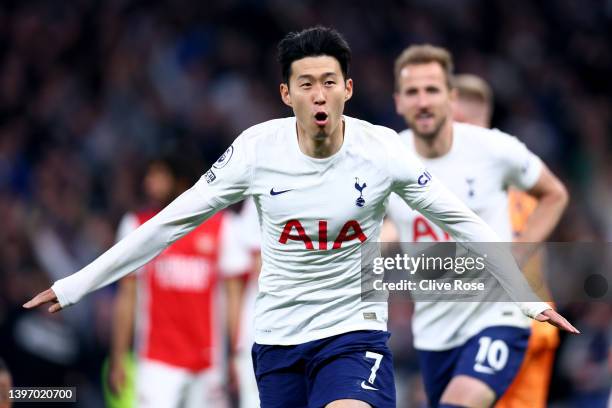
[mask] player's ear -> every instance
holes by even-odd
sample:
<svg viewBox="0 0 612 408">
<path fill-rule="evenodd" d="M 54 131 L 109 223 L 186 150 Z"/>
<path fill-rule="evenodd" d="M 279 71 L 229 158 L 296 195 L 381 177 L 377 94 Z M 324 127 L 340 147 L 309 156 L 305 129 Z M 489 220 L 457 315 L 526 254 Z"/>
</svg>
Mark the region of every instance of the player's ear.
<svg viewBox="0 0 612 408">
<path fill-rule="evenodd" d="M 452 102 L 456 102 L 458 97 L 458 93 L 457 88 L 453 87 L 451 87 L 449 93 L 450 101 Z"/>
<path fill-rule="evenodd" d="M 289 88 L 288 84 L 284 83 L 280 83 L 280 92 L 282 101 L 287 105 L 287 106 L 292 107 L 290 94 L 289 92 Z"/>
<path fill-rule="evenodd" d="M 350 78 L 345 81 L 345 101 L 347 101 L 352 97 L 353 93 L 353 82 L 351 78 Z"/>
<path fill-rule="evenodd" d="M 393 97 L 395 105 L 396 113 L 399 115 L 403 115 L 403 112 L 400 107 L 400 96 L 399 91 L 396 90 L 393 94 Z"/>
</svg>

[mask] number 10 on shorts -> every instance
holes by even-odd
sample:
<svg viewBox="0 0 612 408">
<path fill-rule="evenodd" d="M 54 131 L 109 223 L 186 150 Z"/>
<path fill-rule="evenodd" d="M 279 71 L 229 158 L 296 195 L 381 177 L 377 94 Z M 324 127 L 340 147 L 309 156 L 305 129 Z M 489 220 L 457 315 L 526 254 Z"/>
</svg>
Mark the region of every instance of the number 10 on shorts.
<svg viewBox="0 0 612 408">
<path fill-rule="evenodd" d="M 508 361 L 509 351 L 507 344 L 502 340 L 498 339 L 494 340 L 487 336 L 484 336 L 479 339 L 479 349 L 475 359 L 474 370 L 481 373 L 488 374 L 492 374 L 503 369 Z"/>
</svg>

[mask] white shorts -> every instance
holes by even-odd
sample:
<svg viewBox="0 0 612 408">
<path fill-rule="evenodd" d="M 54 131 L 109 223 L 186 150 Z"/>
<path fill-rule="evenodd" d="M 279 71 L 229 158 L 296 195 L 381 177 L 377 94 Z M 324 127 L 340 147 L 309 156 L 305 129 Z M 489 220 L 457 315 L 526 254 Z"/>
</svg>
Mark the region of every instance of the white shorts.
<svg viewBox="0 0 612 408">
<path fill-rule="evenodd" d="M 140 359 L 138 364 L 137 373 L 137 407 L 144 408 L 179 408 L 213 407 L 227 408 L 229 404 L 222 371 L 217 367 L 194 373 L 188 370 L 151 360 Z"/>
</svg>

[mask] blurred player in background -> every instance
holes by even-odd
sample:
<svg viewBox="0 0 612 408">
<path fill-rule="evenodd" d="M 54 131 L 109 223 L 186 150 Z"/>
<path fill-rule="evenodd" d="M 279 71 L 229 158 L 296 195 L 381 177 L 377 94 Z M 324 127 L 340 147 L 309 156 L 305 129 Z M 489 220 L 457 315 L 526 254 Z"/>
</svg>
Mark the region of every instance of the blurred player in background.
<svg viewBox="0 0 612 408">
<path fill-rule="evenodd" d="M 349 75 L 351 51 L 343 37 L 335 30 L 319 26 L 288 34 L 278 45 L 283 80 L 279 88 L 282 101 L 292 109 L 294 116 L 263 122 L 244 131 L 193 187 L 185 192 L 155 216 L 79 272 L 59 281 L 24 305 L 28 309 L 49 302 L 51 312 L 56 312 L 145 264 L 174 241 L 211 218 L 224 207 L 253 195 L 256 204 L 262 232 L 262 266 L 255 309 L 255 340 L 252 355 L 262 407 L 395 407 L 395 391 L 392 356 L 387 345 L 387 301 L 363 302 L 361 284 L 363 243 L 377 243 L 388 197 L 393 191 L 413 207 L 445 227 L 451 236 L 473 242 L 500 242 L 498 235 L 434 178 L 423 182 L 426 170 L 392 130 L 343 115 L 345 104 L 352 96 L 353 82 Z M 493 276 L 503 283 L 526 315 L 558 325 L 573 333 L 579 333 L 569 322 L 543 302 L 518 302 L 517 291 L 529 290 L 516 267 L 502 267 L 501 260 L 488 259 Z"/>
<path fill-rule="evenodd" d="M 542 408 L 546 406 L 549 387 L 554 359 L 554 355 L 559 343 L 558 329 L 550 325 L 535 324 L 531 325 L 531 332 L 525 357 L 518 374 L 502 398 L 497 402 L 496 407 L 513 408 Z M 467 74 L 454 76 L 453 86 L 456 91 L 456 97 L 453 102 L 453 116 L 456 121 L 489 128 L 493 110 L 493 96 L 490 86 L 481 78 L 475 75 Z M 538 204 L 538 200 L 527 193 L 510 187 L 508 195 L 511 224 L 514 238 L 519 241 L 528 226 L 529 218 Z M 531 282 L 542 282 L 543 255 L 538 251 L 527 263 L 522 269 Z M 550 299 L 550 294 L 542 293 L 542 297 Z M 545 291 L 546 287 L 542 286 L 540 290 Z"/>
<path fill-rule="evenodd" d="M 225 372 L 226 368 L 224 355 L 227 338 L 224 334 L 226 328 L 235 329 L 237 322 L 239 296 L 236 276 L 247 271 L 249 259 L 234 242 L 238 233 L 235 229 L 234 213 L 221 210 L 208 221 L 166 249 L 154 260 L 136 272 L 121 279 L 115 305 L 109 376 L 108 380 L 112 392 L 119 393 L 125 385 L 124 357 L 130 350 L 135 326 L 137 356 L 136 394 L 138 407 L 224 407 L 228 405 Z M 171 159 L 160 159 L 152 162 L 148 167 L 144 181 L 144 188 L 148 201 L 148 209 L 125 215 L 119 226 L 118 241 L 152 217 L 186 188 L 190 179 L 180 171 L 181 166 Z M 226 296 L 219 296 L 220 280 L 225 277 Z M 228 324 L 223 321 L 227 316 Z"/>
<path fill-rule="evenodd" d="M 255 341 L 254 314 L 255 301 L 258 290 L 257 282 L 261 268 L 261 233 L 257 210 L 253 199 L 246 199 L 239 215 L 239 221 L 241 233 L 239 239 L 247 252 L 251 254 L 252 264 L 249 273 L 244 280 L 244 288 L 242 292 L 242 300 L 239 329 L 237 336 L 234 365 L 239 383 L 239 408 L 256 408 L 260 406 L 257 385 L 251 355 L 252 346 Z"/>
<path fill-rule="evenodd" d="M 12 381 L 12 377 L 8 368 L 8 367 L 2 358 L 0 358 L 0 408 L 9 408 L 13 405 L 9 399 L 9 390 L 13 387 Z"/>
<path fill-rule="evenodd" d="M 528 242 L 543 241 L 556 225 L 566 205 L 567 195 L 562 184 L 533 153 L 515 138 L 504 133 L 466 124 L 453 123 L 452 102 L 455 96 L 452 86 L 452 58 L 446 49 L 425 45 L 409 47 L 396 60 L 395 72 L 396 86 L 395 100 L 397 112 L 404 117 L 410 129 L 400 134 L 405 144 L 425 162 L 434 177 L 438 177 L 460 198 L 481 217 L 508 243 L 513 239 L 508 212 L 507 185 L 514 185 L 538 199 L 537 218 L 529 221 L 520 238 Z M 516 305 L 503 302 L 417 302 L 413 322 L 414 339 L 429 401 L 432 406 L 456 406 L 489 407 L 506 391 L 518 371 L 526 349 L 530 323 L 520 312 Z M 449 235 L 392 195 L 388 209 L 389 218 L 395 222 L 401 242 L 449 241 Z M 483 112 L 481 116 L 487 119 L 491 113 Z M 468 111 L 473 108 L 468 105 L 463 110 Z"/>
</svg>

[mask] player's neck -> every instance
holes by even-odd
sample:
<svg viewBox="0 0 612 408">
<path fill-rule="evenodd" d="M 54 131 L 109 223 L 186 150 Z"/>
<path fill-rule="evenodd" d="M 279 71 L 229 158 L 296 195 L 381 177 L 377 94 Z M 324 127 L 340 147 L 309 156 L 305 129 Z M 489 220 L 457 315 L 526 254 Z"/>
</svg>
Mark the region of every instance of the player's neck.
<svg viewBox="0 0 612 408">
<path fill-rule="evenodd" d="M 447 154 L 451 150 L 453 142 L 453 124 L 452 120 L 447 120 L 436 134 L 431 136 L 420 136 L 415 134 L 414 141 L 415 150 L 420 156 L 428 159 L 441 157 Z"/>
<path fill-rule="evenodd" d="M 297 130 L 298 144 L 301 151 L 307 156 L 315 158 L 326 158 L 331 156 L 340 150 L 344 139 L 344 120 L 339 125 L 330 135 L 322 137 L 317 135 L 308 134 L 297 124 Z"/>
</svg>

